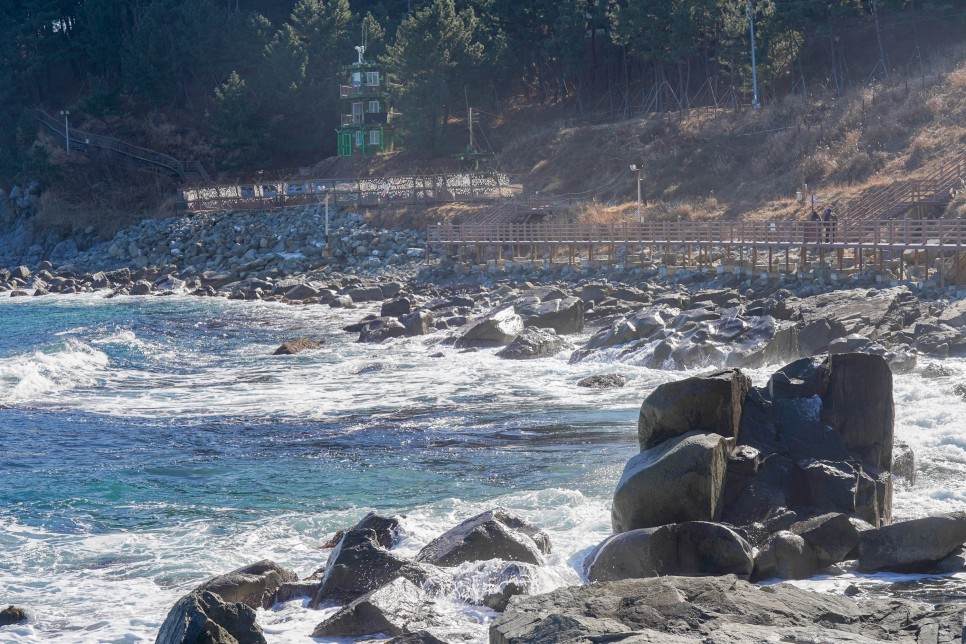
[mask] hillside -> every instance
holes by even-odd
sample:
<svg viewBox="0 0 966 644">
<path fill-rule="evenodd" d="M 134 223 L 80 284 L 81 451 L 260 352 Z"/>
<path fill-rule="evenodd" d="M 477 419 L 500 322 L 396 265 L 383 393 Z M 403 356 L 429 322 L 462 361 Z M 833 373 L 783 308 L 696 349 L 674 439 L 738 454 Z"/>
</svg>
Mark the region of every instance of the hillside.
<svg viewBox="0 0 966 644">
<path fill-rule="evenodd" d="M 810 207 L 795 200 L 796 190 L 815 195 L 817 202 L 841 208 L 869 188 L 926 173 L 966 150 L 966 64 L 961 50 L 935 63 L 929 75 L 915 79 L 896 78 L 892 84 L 858 88 L 837 99 L 833 96 L 789 96 L 758 111 L 700 109 L 601 124 L 570 127 L 546 127 L 499 155 L 499 167 L 524 177 L 529 188 L 550 194 L 596 193 L 596 203 L 584 207 L 582 217 L 598 221 L 636 218 L 636 179 L 629 165 L 644 163 L 645 218 L 796 218 L 805 216 Z"/>
</svg>

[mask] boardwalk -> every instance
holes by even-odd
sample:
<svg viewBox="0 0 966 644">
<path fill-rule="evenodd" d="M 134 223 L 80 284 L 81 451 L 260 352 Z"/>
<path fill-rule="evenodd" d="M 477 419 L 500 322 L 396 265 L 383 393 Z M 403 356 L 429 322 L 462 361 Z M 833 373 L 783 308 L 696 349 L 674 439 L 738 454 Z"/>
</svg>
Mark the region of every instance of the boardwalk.
<svg viewBox="0 0 966 644">
<path fill-rule="evenodd" d="M 474 256 L 479 263 L 488 259 L 501 260 L 508 256 L 522 261 L 544 259 L 574 263 L 580 260 L 608 262 L 660 259 L 661 263 L 692 267 L 711 267 L 714 263 L 747 267 L 752 272 L 795 272 L 814 261 L 839 271 L 860 270 L 877 267 L 881 271 L 889 263 L 911 250 L 911 269 L 929 279 L 930 262 L 938 257 L 947 258 L 966 252 L 966 221 L 959 219 L 841 221 L 829 228 L 822 222 L 802 221 L 738 222 L 650 222 L 599 225 L 565 224 L 442 226 L 428 226 L 427 244 L 450 256 Z M 895 267 L 901 279 L 909 269 L 902 260 Z M 725 259 L 714 260 L 716 251 L 725 253 Z M 957 263 L 957 283 L 960 270 Z"/>
</svg>

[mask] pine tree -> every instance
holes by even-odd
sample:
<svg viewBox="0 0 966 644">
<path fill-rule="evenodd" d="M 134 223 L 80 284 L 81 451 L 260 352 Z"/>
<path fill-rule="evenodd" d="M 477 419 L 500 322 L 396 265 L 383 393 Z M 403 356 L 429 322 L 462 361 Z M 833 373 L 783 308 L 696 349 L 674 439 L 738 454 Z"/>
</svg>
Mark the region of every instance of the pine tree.
<svg viewBox="0 0 966 644">
<path fill-rule="evenodd" d="M 410 14 L 397 31 L 395 42 L 388 47 L 385 61 L 399 86 L 394 104 L 402 111 L 402 126 L 408 146 L 438 152 L 442 143 L 444 125 L 454 103 L 462 103 L 463 87 L 474 82 L 469 72 L 482 60 L 483 47 L 473 40 L 478 21 L 470 9 L 457 13 L 453 0 L 434 0 L 431 4 Z"/>
</svg>

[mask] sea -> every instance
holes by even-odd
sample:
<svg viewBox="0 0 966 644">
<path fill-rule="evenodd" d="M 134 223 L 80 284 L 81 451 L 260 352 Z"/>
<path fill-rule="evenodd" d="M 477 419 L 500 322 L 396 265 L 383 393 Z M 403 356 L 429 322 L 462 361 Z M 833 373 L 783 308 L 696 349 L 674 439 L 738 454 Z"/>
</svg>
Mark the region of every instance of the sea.
<svg viewBox="0 0 966 644">
<path fill-rule="evenodd" d="M 111 298 L 91 294 L 0 299 L 0 604 L 25 607 L 30 615 L 28 624 L 0 628 L 0 642 L 152 642 L 171 605 L 206 578 L 267 558 L 307 576 L 326 564 L 328 539 L 372 511 L 401 518 L 402 532 L 396 551 L 406 557 L 461 520 L 499 505 L 548 531 L 554 549 L 535 581 L 536 592 L 581 582 L 581 563 L 591 547 L 610 534 L 609 502 L 626 460 L 638 452 L 636 434 L 640 403 L 655 386 L 689 374 L 651 369 L 606 357 L 570 365 L 567 352 L 544 360 L 510 361 L 487 349 L 463 354 L 444 342 L 445 333 L 367 345 L 341 329 L 370 311 L 184 296 Z M 896 434 L 917 452 L 918 480 L 913 487 L 897 480 L 893 512 L 899 520 L 966 508 L 966 403 L 953 387 L 966 379 L 966 361 L 952 359 L 941 362 L 952 375 L 926 380 L 917 372 L 895 376 Z M 445 618 L 438 634 L 452 642 L 484 642 L 495 613 L 472 603 L 492 588 L 493 566 L 468 564 L 457 569 L 454 592 L 439 601 Z M 310 609 L 298 599 L 257 613 L 268 642 L 312 642 L 312 629 L 337 608 Z M 797 583 L 826 592 L 841 592 L 851 584 L 937 583 L 937 578 L 858 574 L 847 571 Z M 629 378 L 624 388 L 597 391 L 576 386 L 581 377 L 618 372 Z M 300 337 L 325 340 L 321 348 L 294 356 L 272 356 L 279 344 Z M 756 385 L 763 385 L 775 366 L 749 372 Z"/>
</svg>

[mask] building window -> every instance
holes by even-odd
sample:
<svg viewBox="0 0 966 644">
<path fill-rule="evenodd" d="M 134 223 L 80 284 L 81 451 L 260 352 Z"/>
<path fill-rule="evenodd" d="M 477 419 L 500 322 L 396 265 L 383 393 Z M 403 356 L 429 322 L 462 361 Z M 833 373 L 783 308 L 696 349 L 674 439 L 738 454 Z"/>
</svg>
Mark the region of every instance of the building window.
<svg viewBox="0 0 966 644">
<path fill-rule="evenodd" d="M 380 105 L 379 101 L 369 101 L 368 105 L 368 109 L 369 113 L 380 113 Z"/>
<path fill-rule="evenodd" d="M 380 134 L 381 134 L 379 130 L 372 130 L 369 134 L 369 141 L 370 145 L 380 145 Z"/>
<path fill-rule="evenodd" d="M 375 87 L 379 86 L 379 72 L 366 72 L 366 84 Z"/>
<path fill-rule="evenodd" d="M 361 84 L 361 72 L 353 72 L 351 78 L 353 87 L 358 88 Z"/>
<path fill-rule="evenodd" d="M 363 148 L 364 138 L 362 130 L 356 132 L 355 138 L 355 142 L 356 148 Z"/>
</svg>

